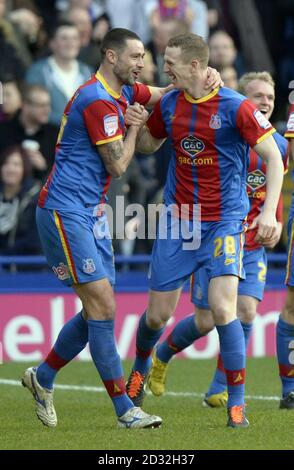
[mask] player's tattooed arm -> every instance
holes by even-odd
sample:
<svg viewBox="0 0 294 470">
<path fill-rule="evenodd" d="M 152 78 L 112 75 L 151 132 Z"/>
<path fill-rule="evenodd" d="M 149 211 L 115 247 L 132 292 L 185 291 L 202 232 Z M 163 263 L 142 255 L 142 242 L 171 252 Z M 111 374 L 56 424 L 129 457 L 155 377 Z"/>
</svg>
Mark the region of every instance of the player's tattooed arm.
<svg viewBox="0 0 294 470">
<path fill-rule="evenodd" d="M 147 126 L 145 126 L 141 128 L 137 138 L 136 148 L 136 152 L 137 151 L 144 154 L 148 154 L 153 153 L 160 148 L 163 143 L 166 139 L 157 139 L 155 138 L 151 135 Z"/>
<path fill-rule="evenodd" d="M 101 157 L 107 170 L 110 175 L 116 178 L 120 177 L 126 170 L 134 154 L 136 138 L 138 133 L 139 127 L 131 126 L 128 131 L 126 138 L 124 141 L 121 139 L 106 143 L 98 146 L 98 150 Z"/>
</svg>

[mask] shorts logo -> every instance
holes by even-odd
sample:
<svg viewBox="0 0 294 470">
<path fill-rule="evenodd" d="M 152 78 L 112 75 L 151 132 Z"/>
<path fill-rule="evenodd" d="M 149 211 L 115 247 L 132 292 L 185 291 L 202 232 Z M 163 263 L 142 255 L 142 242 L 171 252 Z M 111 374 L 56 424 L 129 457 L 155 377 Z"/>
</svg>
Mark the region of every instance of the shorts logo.
<svg viewBox="0 0 294 470">
<path fill-rule="evenodd" d="M 235 259 L 234 257 L 230 258 L 232 257 L 226 257 L 224 264 L 227 266 L 228 265 L 235 263 Z"/>
<path fill-rule="evenodd" d="M 260 127 L 264 129 L 269 129 L 271 126 L 270 122 L 267 119 L 259 110 L 255 110 L 253 114 Z"/>
<path fill-rule="evenodd" d="M 84 273 L 89 274 L 90 274 L 96 271 L 96 267 L 94 262 L 93 259 L 83 259 L 83 267 L 82 269 Z"/>
<path fill-rule="evenodd" d="M 266 184 L 266 176 L 261 170 L 257 169 L 247 174 L 247 185 L 254 191 L 263 186 Z"/>
<path fill-rule="evenodd" d="M 185 153 L 189 155 L 193 158 L 194 157 L 205 149 L 205 146 L 203 142 L 199 139 L 194 136 L 190 135 L 190 136 L 184 138 L 181 142 L 181 147 Z"/>
<path fill-rule="evenodd" d="M 61 261 L 57 267 L 53 266 L 52 269 L 54 273 L 58 278 L 58 279 L 62 281 L 70 278 L 69 268 L 62 262 Z"/>
<path fill-rule="evenodd" d="M 213 114 L 210 119 L 209 126 L 210 128 L 215 129 L 220 129 L 221 127 L 221 119 L 219 115 L 217 114 Z"/>
<path fill-rule="evenodd" d="M 112 115 L 106 115 L 103 119 L 104 128 L 105 134 L 109 137 L 114 136 L 118 128 L 118 116 L 114 114 L 110 114 Z"/>
</svg>

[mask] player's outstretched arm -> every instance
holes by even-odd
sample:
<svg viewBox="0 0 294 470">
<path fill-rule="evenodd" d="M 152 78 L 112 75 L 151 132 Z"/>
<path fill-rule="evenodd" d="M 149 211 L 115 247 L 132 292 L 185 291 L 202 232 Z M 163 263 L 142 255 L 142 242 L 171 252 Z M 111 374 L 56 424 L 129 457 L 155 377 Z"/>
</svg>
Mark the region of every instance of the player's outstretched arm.
<svg viewBox="0 0 294 470">
<path fill-rule="evenodd" d="M 205 89 L 213 91 L 215 88 L 225 86 L 218 71 L 212 67 L 208 67 L 207 72 L 207 79 L 205 85 Z M 168 92 L 174 89 L 174 85 L 172 83 L 166 87 L 155 87 L 151 86 L 149 87 L 151 94 L 151 96 L 147 104 L 148 108 L 152 108 L 156 103 L 161 98 Z"/>
<path fill-rule="evenodd" d="M 157 139 L 152 136 L 149 131 L 148 127 L 146 125 L 140 129 L 137 139 L 136 146 L 136 151 L 140 153 L 146 154 L 150 154 L 155 152 L 155 151 L 159 149 L 166 139 L 166 138 L 161 139 Z"/>
<path fill-rule="evenodd" d="M 153 108 L 153 107 L 157 102 L 163 96 L 168 92 L 174 89 L 174 85 L 172 84 L 171 84 L 166 87 L 158 87 L 150 86 L 149 89 L 151 93 L 151 96 L 147 104 L 148 108 L 148 109 Z"/>
<path fill-rule="evenodd" d="M 258 242 L 271 237 L 276 229 L 277 225 L 276 216 L 276 212 L 282 186 L 284 169 L 280 152 L 273 137 L 269 135 L 267 138 L 255 146 L 254 149 L 261 158 L 266 162 L 267 166 L 266 176 L 267 180 L 267 185 L 266 197 L 263 210 L 259 216 L 254 221 L 250 228 L 254 228 L 258 224 L 258 230 L 256 238 Z"/>
</svg>

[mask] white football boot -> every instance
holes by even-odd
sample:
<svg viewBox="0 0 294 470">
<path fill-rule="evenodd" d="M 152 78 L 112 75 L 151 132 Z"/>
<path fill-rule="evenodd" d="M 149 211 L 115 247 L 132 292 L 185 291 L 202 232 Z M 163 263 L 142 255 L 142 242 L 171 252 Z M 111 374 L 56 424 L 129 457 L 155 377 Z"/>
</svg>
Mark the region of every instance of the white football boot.
<svg viewBox="0 0 294 470">
<path fill-rule="evenodd" d="M 36 373 L 37 369 L 34 367 L 29 367 L 24 373 L 22 380 L 22 385 L 28 389 L 31 393 L 35 401 L 36 408 L 35 409 L 37 416 L 41 421 L 45 425 L 49 427 L 55 427 L 57 424 L 57 418 L 55 410 L 53 403 L 53 390 L 49 390 L 43 387 L 39 384 L 37 380 Z"/>
<path fill-rule="evenodd" d="M 137 407 L 131 407 L 125 414 L 118 418 L 118 427 L 123 428 L 156 428 L 161 426 L 162 420 L 160 417 L 154 415 L 150 415 L 144 412 L 141 408 Z"/>
</svg>

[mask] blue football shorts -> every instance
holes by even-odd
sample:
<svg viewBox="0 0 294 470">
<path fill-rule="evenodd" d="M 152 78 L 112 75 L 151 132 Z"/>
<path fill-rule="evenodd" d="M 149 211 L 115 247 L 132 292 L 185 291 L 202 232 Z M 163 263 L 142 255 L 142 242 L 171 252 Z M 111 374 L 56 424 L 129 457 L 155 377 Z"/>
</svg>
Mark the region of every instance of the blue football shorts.
<svg viewBox="0 0 294 470">
<path fill-rule="evenodd" d="M 244 238 L 244 224 L 240 221 L 201 222 L 200 229 L 196 227 L 197 235 L 193 232 L 192 221 L 187 220 L 183 221 L 184 229 L 176 230 L 180 220 L 164 210 L 162 216 L 166 218 L 166 236 L 158 231 L 153 247 L 148 277 L 150 289 L 157 291 L 170 291 L 178 288 L 196 271 L 202 267 L 207 269 L 209 279 L 224 275 L 233 275 L 243 278 L 244 274 L 242 262 Z"/>
<path fill-rule="evenodd" d="M 106 213 L 99 217 L 94 217 L 83 214 L 46 209 L 38 207 L 36 213 L 36 220 L 42 247 L 49 265 L 58 279 L 68 286 L 75 284 L 91 282 L 105 278 L 113 285 L 115 281 L 114 257 L 112 243 L 109 231 Z"/>
<path fill-rule="evenodd" d="M 244 250 L 243 259 L 243 266 L 246 278 L 240 280 L 238 288 L 238 295 L 244 295 L 256 298 L 257 300 L 261 301 L 263 297 L 266 280 L 267 266 L 267 259 L 265 249 L 261 247 L 257 249 L 248 251 Z M 208 301 L 208 294 L 209 280 L 206 268 L 202 268 L 192 274 L 191 281 L 191 299 L 193 304 L 202 309 L 210 309 Z"/>
</svg>

